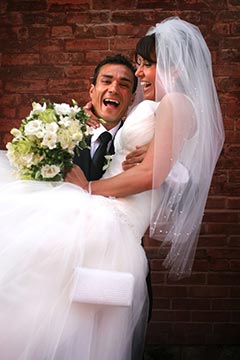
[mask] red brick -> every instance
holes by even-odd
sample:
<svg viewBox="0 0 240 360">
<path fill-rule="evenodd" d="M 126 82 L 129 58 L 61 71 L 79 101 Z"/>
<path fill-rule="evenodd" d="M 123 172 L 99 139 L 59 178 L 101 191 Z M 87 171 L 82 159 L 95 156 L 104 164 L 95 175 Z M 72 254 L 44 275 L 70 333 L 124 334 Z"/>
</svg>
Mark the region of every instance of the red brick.
<svg viewBox="0 0 240 360">
<path fill-rule="evenodd" d="M 65 71 L 67 77 L 70 78 L 81 78 L 85 79 L 88 78 L 90 79 L 93 73 L 95 67 L 93 66 L 69 66 Z"/>
<path fill-rule="evenodd" d="M 162 270 L 162 271 L 152 271 L 151 274 L 151 283 L 154 284 L 162 284 L 166 282 L 166 271 L 163 271 L 165 270 L 162 266 L 159 270 Z"/>
<path fill-rule="evenodd" d="M 209 257 L 216 259 L 216 258 L 225 259 L 239 259 L 240 257 L 240 249 L 233 249 L 229 248 L 231 249 L 208 249 L 207 252 Z"/>
<path fill-rule="evenodd" d="M 238 21 L 239 19 L 239 12 L 229 7 L 230 8 L 224 9 L 218 13 L 218 21 L 227 21 L 225 22 L 234 21 Z M 236 1 L 238 5 L 238 0 L 236 0 Z M 232 1 L 227 2 L 230 4 L 231 2 Z M 234 3 L 234 0 L 233 1 Z"/>
<path fill-rule="evenodd" d="M 211 285 L 223 285 L 228 284 L 234 286 L 240 285 L 240 275 L 239 273 L 229 272 L 222 273 L 218 272 L 220 273 L 209 273 L 207 277 L 208 279 L 208 284 Z"/>
<path fill-rule="evenodd" d="M 220 286 L 222 287 L 216 286 L 198 286 L 194 285 L 189 288 L 188 296 L 191 297 L 196 298 L 200 297 L 201 298 L 219 298 L 230 297 L 230 294 L 231 288 L 227 286 Z"/>
<path fill-rule="evenodd" d="M 207 249 L 208 247 L 212 247 L 216 248 L 226 246 L 228 243 L 228 239 L 226 235 L 217 235 L 219 236 L 209 235 L 205 236 L 201 235 L 199 238 L 198 245 L 197 254 L 196 252 L 196 257 L 198 257 L 198 249 L 201 249 L 203 247 L 205 252 L 203 253 L 203 257 L 207 258 Z"/>
<path fill-rule="evenodd" d="M 240 287 L 231 287 L 231 297 L 234 298 L 238 297 L 240 302 Z"/>
<path fill-rule="evenodd" d="M 130 50 L 134 49 L 137 42 L 137 40 L 132 38 L 129 38 L 127 42 L 120 37 L 116 36 L 113 40 L 110 40 L 110 45 L 112 50 L 119 51 L 121 50 L 132 49 Z"/>
<path fill-rule="evenodd" d="M 45 0 L 36 0 L 32 1 L 24 0 L 18 1 L 20 0 L 9 0 L 8 3 L 8 11 L 32 11 L 43 10 L 47 10 L 47 1 Z"/>
<path fill-rule="evenodd" d="M 228 196 L 238 196 L 240 193 L 240 183 L 228 182 L 229 183 L 225 183 L 223 189 L 223 193 Z M 239 166 L 239 160 L 236 161 L 236 166 Z"/>
<path fill-rule="evenodd" d="M 238 323 L 240 322 L 240 311 L 232 311 L 231 314 L 231 322 Z"/>
<path fill-rule="evenodd" d="M 5 83 L 5 90 L 14 93 L 16 92 L 21 93 L 29 93 L 33 92 L 38 93 L 43 91 L 47 89 L 47 81 L 45 80 L 35 80 L 31 79 L 27 80 L 18 80 L 17 78 L 17 80 Z"/>
<path fill-rule="evenodd" d="M 224 343 L 235 344 L 239 344 L 240 340 L 240 324 L 231 324 L 225 323 L 223 324 L 214 324 L 214 330 L 215 334 L 220 335 Z"/>
<path fill-rule="evenodd" d="M 12 118 L 5 117 L 0 119 L 0 131 L 2 132 L 6 132 L 10 133 L 10 130 L 14 127 L 19 127 L 21 122 L 21 119 L 10 119 Z"/>
<path fill-rule="evenodd" d="M 89 50 L 85 52 L 85 55 L 86 63 L 93 65 L 95 67 L 97 63 L 101 61 L 101 60 L 107 56 L 112 55 L 112 52 L 108 50 L 94 51 Z"/>
<path fill-rule="evenodd" d="M 194 273 L 192 272 L 191 276 L 178 280 L 175 281 L 170 279 L 169 282 L 171 284 L 183 285 L 190 284 L 205 284 L 206 282 L 206 275 L 203 273 Z"/>
<path fill-rule="evenodd" d="M 16 116 L 16 109 L 11 107 L 12 108 L 6 107 L 5 106 L 2 110 L 2 116 L 5 117 L 10 118 L 8 119 L 15 118 Z"/>
<path fill-rule="evenodd" d="M 1 98 L 1 106 L 10 106 L 12 107 L 20 105 L 21 101 L 22 98 L 21 98 L 20 94 L 4 94 Z"/>
<path fill-rule="evenodd" d="M 182 309 L 194 310 L 192 309 L 201 310 L 210 310 L 211 308 L 211 301 L 206 298 L 201 299 L 195 298 L 174 298 L 172 301 L 172 309 Z"/>
<path fill-rule="evenodd" d="M 77 39 L 73 40 L 67 40 L 66 43 L 66 50 L 69 51 L 82 51 L 82 49 L 87 50 L 107 50 L 108 48 L 108 40 L 104 39 Z"/>
<path fill-rule="evenodd" d="M 157 298 L 161 298 L 165 297 L 169 298 L 178 297 L 186 297 L 188 293 L 187 288 L 183 286 L 163 286 L 162 284 L 158 285 L 154 285 L 154 283 L 151 284 L 153 285 L 152 288 L 154 293 L 154 297 Z"/>
<path fill-rule="evenodd" d="M 221 260 L 217 259 L 214 258 L 210 260 L 209 266 L 209 270 L 212 271 L 216 272 L 225 271 L 230 271 L 230 262 L 226 260 L 220 259 Z"/>
<path fill-rule="evenodd" d="M 218 35 L 230 35 L 231 33 L 231 28 L 230 24 L 224 23 L 218 23 L 214 25 L 212 29 L 215 34 Z"/>
<path fill-rule="evenodd" d="M 202 335 L 203 334 L 208 334 L 211 332 L 211 328 L 212 328 L 211 324 L 205 323 L 206 324 L 200 323 L 175 323 L 174 327 L 174 331 L 176 334 L 184 332 L 183 333 L 187 336 L 193 336 L 193 335 L 197 337 Z"/>
<path fill-rule="evenodd" d="M 112 10 L 128 8 L 129 9 L 137 7 L 134 0 L 123 0 L 115 2 L 111 0 L 93 0 L 92 3 L 93 9 L 96 10 L 110 9 Z"/>
<path fill-rule="evenodd" d="M 71 26 L 53 26 L 51 31 L 51 35 L 52 37 L 67 38 L 72 38 L 73 36 L 73 31 Z"/>
<path fill-rule="evenodd" d="M 227 311 L 192 311 L 192 321 L 195 322 L 211 323 L 212 322 L 216 323 L 217 322 L 226 322 L 230 321 L 230 316 L 231 314 Z"/>
<path fill-rule="evenodd" d="M 230 263 L 230 270 L 233 271 L 238 271 L 239 273 L 240 269 L 240 260 L 232 260 Z"/>
<path fill-rule="evenodd" d="M 24 13 L 22 14 L 23 18 L 23 23 L 26 24 L 39 24 L 58 25 L 62 25 L 66 23 L 66 18 L 67 14 L 60 12 L 56 12 L 52 13 L 48 12 L 33 12 L 29 13 Z"/>
<path fill-rule="evenodd" d="M 74 53 L 60 52 L 54 51 L 56 52 L 43 53 L 45 54 L 40 54 L 41 58 L 41 63 L 44 64 L 52 64 L 56 66 L 57 65 L 61 65 L 65 64 L 70 66 L 74 65 L 78 65 L 82 63 L 83 63 L 84 58 L 84 54 L 80 52 L 78 53 Z"/>
<path fill-rule="evenodd" d="M 153 308 L 156 309 L 170 309 L 170 299 L 166 298 L 155 298 L 154 296 L 153 301 Z"/>
<path fill-rule="evenodd" d="M 216 211 L 218 210 L 206 210 L 204 215 L 203 222 L 214 222 L 223 223 L 221 222 L 228 223 L 234 223 L 238 222 L 239 218 L 239 212 L 234 210 L 222 211 L 223 210 Z"/>
<path fill-rule="evenodd" d="M 62 91 L 66 92 L 67 91 L 72 91 L 78 89 L 79 93 L 81 91 L 87 90 L 89 85 L 89 82 L 85 80 L 81 79 L 79 82 L 80 79 L 75 79 L 77 78 L 73 79 L 64 79 L 56 80 L 58 79 L 50 80 L 48 81 L 48 85 L 47 90 L 48 88 L 49 93 L 57 93 L 61 94 Z"/>
<path fill-rule="evenodd" d="M 45 40 L 45 39 L 39 42 L 39 51 L 41 54 L 47 52 L 47 53 L 52 52 L 60 52 L 60 53 L 64 51 L 65 49 L 65 44 L 63 40 L 61 39 L 53 39 Z"/>
<path fill-rule="evenodd" d="M 190 313 L 187 311 L 177 311 L 159 310 L 154 310 L 152 316 L 155 321 L 179 322 L 177 321 L 190 321 Z"/>
<path fill-rule="evenodd" d="M 49 10 L 52 11 L 65 11 L 69 10 L 74 11 L 72 10 L 81 11 L 88 10 L 89 8 L 89 1 L 85 0 L 49 0 L 48 2 Z"/>
<path fill-rule="evenodd" d="M 198 260 L 196 255 L 195 258 L 193 265 L 192 271 L 195 272 L 204 272 L 208 271 L 209 267 L 209 262 L 206 260 Z"/>
<path fill-rule="evenodd" d="M 155 20 L 156 16 L 155 12 L 153 10 L 143 11 L 143 12 L 127 10 L 117 10 L 119 11 L 114 11 L 112 14 L 112 22 L 117 23 L 129 23 L 135 25 L 144 24 L 146 28 L 146 30 L 156 22 Z"/>
<path fill-rule="evenodd" d="M 206 207 L 206 209 L 224 209 L 226 206 L 226 201 L 225 197 L 215 196 L 216 197 L 211 196 L 211 197 L 209 196 L 207 200 Z"/>
<path fill-rule="evenodd" d="M 234 235 L 232 236 L 230 236 L 229 239 L 229 246 L 238 247 L 240 247 L 240 236 Z"/>
<path fill-rule="evenodd" d="M 117 35 L 123 36 L 124 35 L 129 37 L 130 36 L 134 36 L 138 35 L 140 31 L 140 27 L 137 25 L 127 24 L 121 25 L 120 23 L 117 27 Z"/>
<path fill-rule="evenodd" d="M 24 19 L 23 21 L 24 16 L 22 13 L 16 12 L 7 12 L 5 13 L 0 15 L 0 24 L 5 26 L 5 29 L 7 26 L 11 26 L 22 25 L 24 21 Z"/>
<path fill-rule="evenodd" d="M 235 62 L 239 61 L 240 56 L 239 51 L 239 49 L 235 48 L 237 49 L 224 49 L 220 50 L 220 57 L 221 61 L 231 61 Z"/>
<path fill-rule="evenodd" d="M 40 63 L 40 55 L 38 54 L 33 53 L 31 54 L 3 54 L 2 59 L 2 65 L 35 65 Z"/>
<path fill-rule="evenodd" d="M 101 24 L 106 23 L 111 21 L 111 12 L 107 10 L 103 11 L 100 11 L 82 12 L 77 11 L 73 12 L 68 12 L 66 22 L 69 24 L 85 24 L 83 25 L 91 24 L 89 25 L 96 24 Z"/>
<path fill-rule="evenodd" d="M 218 223 L 213 223 L 209 224 L 204 224 L 202 231 L 203 234 L 220 234 L 218 235 L 226 234 L 230 235 L 231 234 L 240 234 L 240 224 Z"/>
</svg>

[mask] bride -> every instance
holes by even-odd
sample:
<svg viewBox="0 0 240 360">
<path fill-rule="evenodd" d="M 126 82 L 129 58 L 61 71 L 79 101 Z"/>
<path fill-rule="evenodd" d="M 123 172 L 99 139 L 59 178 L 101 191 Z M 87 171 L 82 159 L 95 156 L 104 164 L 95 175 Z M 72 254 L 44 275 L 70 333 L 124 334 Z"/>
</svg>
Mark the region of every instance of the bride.
<svg viewBox="0 0 240 360">
<path fill-rule="evenodd" d="M 44 182 L 16 181 L 11 177 L 11 170 L 4 153 L 1 154 L 0 199 L 0 350 L 2 359 L 13 360 L 114 360 L 140 359 L 143 351 L 144 335 L 147 322 L 148 299 L 145 279 L 148 271 L 147 259 L 141 244 L 141 239 L 150 223 L 150 235 L 168 245 L 169 252 L 164 262 L 172 275 L 179 277 L 190 274 L 199 229 L 207 196 L 216 162 L 223 144 L 223 127 L 219 104 L 212 75 L 210 54 L 202 35 L 196 27 L 178 18 L 169 18 L 150 29 L 137 45 L 136 52 L 137 74 L 142 84 L 144 100 L 132 110 L 115 139 L 115 155 L 102 180 L 88 183 L 78 167 L 74 167 L 68 174 L 64 183 L 52 184 Z M 74 270 L 79 267 L 130 273 L 134 276 L 133 303 L 129 306 L 110 306 L 73 301 Z M 151 143 L 143 163 L 122 173 L 122 162 L 127 154 L 141 144 Z"/>
</svg>

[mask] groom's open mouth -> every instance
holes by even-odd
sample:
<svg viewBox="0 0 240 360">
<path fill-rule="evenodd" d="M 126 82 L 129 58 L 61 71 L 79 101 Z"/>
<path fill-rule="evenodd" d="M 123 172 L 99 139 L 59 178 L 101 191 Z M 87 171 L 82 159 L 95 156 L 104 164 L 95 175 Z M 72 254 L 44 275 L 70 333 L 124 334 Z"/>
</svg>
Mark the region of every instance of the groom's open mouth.
<svg viewBox="0 0 240 360">
<path fill-rule="evenodd" d="M 120 103 L 118 102 L 120 101 L 113 99 L 107 98 L 103 100 L 104 105 L 107 107 L 112 109 L 113 107 L 114 109 L 118 107 Z"/>
</svg>

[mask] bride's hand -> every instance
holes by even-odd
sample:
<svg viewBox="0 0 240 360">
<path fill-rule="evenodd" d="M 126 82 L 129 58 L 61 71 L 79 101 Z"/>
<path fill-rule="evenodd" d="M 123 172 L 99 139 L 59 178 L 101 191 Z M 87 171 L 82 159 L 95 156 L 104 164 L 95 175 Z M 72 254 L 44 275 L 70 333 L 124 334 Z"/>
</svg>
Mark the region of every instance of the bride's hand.
<svg viewBox="0 0 240 360">
<path fill-rule="evenodd" d="M 86 125 L 93 127 L 95 129 L 99 127 L 100 125 L 100 123 L 97 117 L 92 111 L 92 103 L 90 100 L 88 103 L 87 102 L 83 108 L 85 112 L 89 115 L 89 118 L 86 123 L 88 124 Z"/>
<path fill-rule="evenodd" d="M 77 185 L 86 190 L 88 189 L 88 182 L 82 170 L 77 165 L 73 165 L 73 166 L 67 173 L 64 180 L 65 182 L 69 182 L 73 184 Z"/>
</svg>

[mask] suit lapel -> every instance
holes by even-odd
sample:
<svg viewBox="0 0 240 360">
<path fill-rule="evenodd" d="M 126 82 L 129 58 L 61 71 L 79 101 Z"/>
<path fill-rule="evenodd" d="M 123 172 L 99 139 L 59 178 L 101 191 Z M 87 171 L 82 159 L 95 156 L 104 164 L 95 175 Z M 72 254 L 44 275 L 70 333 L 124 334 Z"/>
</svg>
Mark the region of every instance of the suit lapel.
<svg viewBox="0 0 240 360">
<path fill-rule="evenodd" d="M 85 175 L 88 181 L 94 180 L 93 179 L 93 174 L 91 174 L 91 163 L 92 159 L 91 158 L 90 149 L 89 149 L 80 150 L 79 155 L 78 154 L 76 150 L 75 150 L 74 154 L 74 158 L 73 162 L 79 166 L 81 168 Z M 114 138 L 109 149 L 108 154 L 113 155 L 115 150 L 114 149 Z M 91 137 L 90 137 L 86 139 L 86 142 L 88 146 L 91 146 Z M 121 120 L 120 126 L 118 130 L 121 128 L 124 122 L 122 121 Z"/>
<path fill-rule="evenodd" d="M 73 162 L 79 166 L 81 168 L 85 175 L 88 181 L 91 180 L 90 177 L 90 170 L 91 160 L 90 149 L 86 148 L 82 150 L 79 150 L 79 156 L 78 153 L 75 149 L 74 153 L 74 157 Z M 89 147 L 91 143 L 91 137 L 90 137 L 86 139 L 86 142 Z"/>
</svg>

